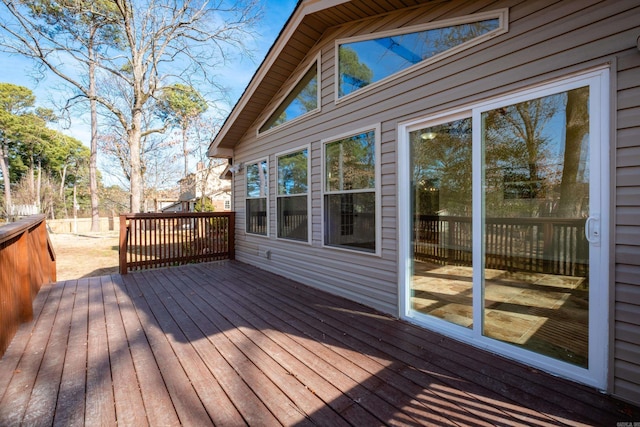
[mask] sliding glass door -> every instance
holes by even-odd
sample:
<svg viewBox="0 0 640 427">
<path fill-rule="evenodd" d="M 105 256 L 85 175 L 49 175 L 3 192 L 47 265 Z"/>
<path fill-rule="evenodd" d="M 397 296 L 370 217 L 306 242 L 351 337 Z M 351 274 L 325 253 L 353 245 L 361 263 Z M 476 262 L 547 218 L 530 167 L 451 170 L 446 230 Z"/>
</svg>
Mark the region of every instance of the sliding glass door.
<svg viewBox="0 0 640 427">
<path fill-rule="evenodd" d="M 400 198 L 410 206 L 403 231 L 407 271 L 404 280 L 405 316 L 427 326 L 511 356 L 597 385 L 603 381 L 606 355 L 607 283 L 608 166 L 606 123 L 606 72 L 600 71 L 477 105 L 455 114 L 431 118 L 401 128 L 404 139 L 400 157 L 408 163 L 407 193 Z"/>
</svg>

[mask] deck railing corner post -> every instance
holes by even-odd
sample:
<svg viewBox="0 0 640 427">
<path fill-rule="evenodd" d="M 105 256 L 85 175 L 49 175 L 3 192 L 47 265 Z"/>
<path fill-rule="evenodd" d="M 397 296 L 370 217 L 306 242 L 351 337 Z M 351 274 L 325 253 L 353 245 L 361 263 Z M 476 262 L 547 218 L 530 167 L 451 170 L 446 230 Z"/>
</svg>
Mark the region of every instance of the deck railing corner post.
<svg viewBox="0 0 640 427">
<path fill-rule="evenodd" d="M 127 223 L 127 219 L 125 214 L 120 214 L 119 240 L 119 274 L 123 275 L 127 274 L 127 250 L 128 242 Z"/>
<path fill-rule="evenodd" d="M 228 229 L 229 237 L 229 259 L 231 260 L 235 260 L 235 212 L 231 212 L 229 218 L 229 231 Z"/>
</svg>

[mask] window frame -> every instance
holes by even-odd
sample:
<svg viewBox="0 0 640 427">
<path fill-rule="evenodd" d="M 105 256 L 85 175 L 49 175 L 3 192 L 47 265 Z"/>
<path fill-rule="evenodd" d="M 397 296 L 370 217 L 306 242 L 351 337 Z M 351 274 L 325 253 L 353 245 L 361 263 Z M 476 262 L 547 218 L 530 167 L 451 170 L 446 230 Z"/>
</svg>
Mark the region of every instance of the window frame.
<svg viewBox="0 0 640 427">
<path fill-rule="evenodd" d="M 491 11 L 479 13 L 417 25 L 340 39 L 336 39 L 334 43 L 335 72 L 334 77 L 334 101 L 336 105 L 351 99 L 408 74 L 463 51 L 497 36 L 508 32 L 508 26 L 509 20 L 508 7 Z M 498 28 L 446 51 L 442 52 L 368 85 L 343 96 L 339 96 L 339 83 L 340 79 L 339 66 L 339 49 L 342 44 L 365 41 L 411 33 L 482 21 L 490 19 L 499 19 Z"/>
<path fill-rule="evenodd" d="M 244 208 L 245 210 L 245 233 L 248 235 L 263 237 L 269 237 L 270 233 L 270 217 L 269 206 L 270 184 L 270 180 L 269 157 L 265 157 L 246 162 L 244 163 L 245 174 L 244 184 L 245 198 Z M 249 166 L 262 164 L 262 162 L 266 162 L 267 177 L 266 184 L 266 193 L 264 197 L 249 197 L 248 192 L 248 184 L 249 184 L 247 171 Z M 265 205 L 266 215 L 265 219 L 266 223 L 266 230 L 265 234 L 262 234 L 249 231 L 249 221 L 248 223 L 249 213 L 247 207 L 247 202 L 250 200 L 259 200 L 261 199 L 265 199 Z"/>
<path fill-rule="evenodd" d="M 275 155 L 276 171 L 275 179 L 276 215 L 276 239 L 291 242 L 305 244 L 311 244 L 312 222 L 311 183 L 311 144 L 307 144 L 287 151 L 280 152 Z M 307 236 L 306 240 L 295 239 L 279 236 L 279 222 L 280 220 L 278 210 L 280 198 L 300 196 L 304 195 L 306 197 L 307 219 Z M 279 192 L 279 159 L 284 156 L 295 153 L 304 151 L 307 150 L 307 192 L 303 194 L 287 195 L 288 194 L 280 195 Z"/>
<path fill-rule="evenodd" d="M 267 135 L 306 118 L 321 111 L 321 55 L 319 52 L 318 55 L 313 59 L 309 65 L 305 67 L 301 73 L 297 77 L 294 83 L 290 85 L 290 89 L 280 97 L 274 107 L 270 109 L 265 119 L 260 122 L 256 130 L 256 136 L 259 137 Z M 259 130 L 271 119 L 272 116 L 282 105 L 293 90 L 304 77 L 315 65 L 317 71 L 316 75 L 317 83 L 317 108 L 309 111 L 299 116 L 263 131 Z"/>
<path fill-rule="evenodd" d="M 381 244 L 382 240 L 382 227 L 381 223 L 382 215 L 381 190 L 381 125 L 379 122 L 374 124 L 327 138 L 321 139 L 322 151 L 321 167 L 322 169 L 321 180 L 321 212 L 322 236 L 321 243 L 323 248 L 363 255 L 380 257 L 382 252 Z M 375 251 L 366 251 L 344 246 L 332 245 L 327 244 L 326 227 L 327 216 L 325 210 L 325 196 L 334 194 L 352 194 L 371 193 L 374 192 L 375 204 Z M 375 143 L 374 145 L 375 153 L 374 177 L 375 181 L 373 188 L 341 191 L 328 191 L 326 186 L 327 182 L 326 169 L 327 165 L 326 156 L 326 148 L 328 144 L 350 137 L 364 133 L 374 131 Z"/>
</svg>

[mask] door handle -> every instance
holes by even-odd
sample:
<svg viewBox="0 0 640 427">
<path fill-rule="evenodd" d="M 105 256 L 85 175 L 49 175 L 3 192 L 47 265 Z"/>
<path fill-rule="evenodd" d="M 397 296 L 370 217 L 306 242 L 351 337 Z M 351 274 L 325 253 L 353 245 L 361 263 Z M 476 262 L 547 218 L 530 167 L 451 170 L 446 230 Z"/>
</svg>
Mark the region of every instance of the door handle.
<svg viewBox="0 0 640 427">
<path fill-rule="evenodd" d="M 588 242 L 592 244 L 599 244 L 601 235 L 600 230 L 600 221 L 599 216 L 591 216 L 587 218 L 585 225 L 585 236 Z"/>
</svg>

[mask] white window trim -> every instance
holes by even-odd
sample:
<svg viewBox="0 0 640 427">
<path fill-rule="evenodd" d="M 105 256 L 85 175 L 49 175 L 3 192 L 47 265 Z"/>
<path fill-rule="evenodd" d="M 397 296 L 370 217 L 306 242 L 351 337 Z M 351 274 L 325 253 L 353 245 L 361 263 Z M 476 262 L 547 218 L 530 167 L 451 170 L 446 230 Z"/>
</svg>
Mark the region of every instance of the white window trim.
<svg viewBox="0 0 640 427">
<path fill-rule="evenodd" d="M 321 55 L 319 53 L 308 66 L 304 68 L 292 85 L 290 85 L 291 90 L 287 91 L 279 98 L 274 107 L 270 109 L 265 119 L 260 122 L 256 130 L 256 136 L 259 137 L 266 136 L 291 125 L 292 123 L 296 123 L 320 112 L 321 112 Z M 269 129 L 262 132 L 259 131 L 284 101 L 291 92 L 307 73 L 315 64 L 317 71 L 317 108 Z"/>
<path fill-rule="evenodd" d="M 322 148 L 322 157 L 321 166 L 322 170 L 321 179 L 321 219 L 322 247 L 338 251 L 344 251 L 363 255 L 380 257 L 382 252 L 381 244 L 382 242 L 382 229 L 381 220 L 382 216 L 381 189 L 381 123 L 375 123 L 355 130 L 327 138 L 321 140 Z M 370 193 L 372 189 L 361 190 L 335 191 L 326 191 L 326 148 L 327 144 L 352 136 L 374 130 L 375 140 L 375 183 L 373 191 L 375 191 L 375 239 L 376 249 L 374 253 L 325 244 L 325 194 Z"/>
<path fill-rule="evenodd" d="M 270 203 L 269 203 L 271 188 L 271 173 L 268 156 L 265 157 L 246 162 L 244 164 L 245 174 L 244 185 L 245 199 L 244 203 L 245 217 L 245 225 L 244 230 L 247 235 L 265 238 L 270 237 Z M 259 164 L 264 161 L 266 161 L 267 167 L 267 180 L 266 203 L 266 234 L 260 234 L 247 231 L 247 226 L 248 214 L 246 210 L 246 200 L 252 200 L 261 199 L 264 197 L 248 197 L 247 190 L 247 168 L 252 165 Z"/>
<path fill-rule="evenodd" d="M 613 240 L 612 234 L 600 242 L 601 252 L 599 259 L 590 251 L 590 267 L 595 268 L 594 283 L 590 296 L 589 319 L 589 368 L 583 368 L 483 336 L 480 328 L 470 329 L 412 311 L 411 302 L 409 244 L 411 236 L 411 213 L 404 207 L 409 206 L 410 194 L 409 172 L 398 173 L 398 196 L 399 280 L 399 317 L 430 329 L 439 331 L 459 340 L 493 351 L 527 364 L 604 390 L 607 388 L 609 343 L 609 299 L 610 267 L 607 261 Z M 457 109 L 398 124 L 398 161 L 399 169 L 409 164 L 409 132 L 427 126 L 471 116 L 474 123 L 478 123 L 482 112 L 523 101 L 589 85 L 592 90 L 588 107 L 594 115 L 590 119 L 590 133 L 601 142 L 590 156 L 592 172 L 598 171 L 600 178 L 607 180 L 606 184 L 590 190 L 590 199 L 600 203 L 601 212 L 591 212 L 591 216 L 600 216 L 600 230 L 610 230 L 610 155 L 610 81 L 608 65 L 569 75 L 541 84 L 531 86 Z M 473 125 L 473 212 L 481 212 L 482 172 L 480 165 L 482 158 L 480 139 L 481 126 Z M 480 269 L 474 269 L 473 282 L 474 324 L 481 320 L 481 304 L 475 301 L 482 301 L 482 287 L 475 284 L 482 278 Z M 482 258 L 481 245 L 476 237 L 482 231 L 482 219 L 480 215 L 473 215 L 474 241 L 473 265 L 481 265 Z M 603 163 L 594 159 L 607 159 Z"/>
<path fill-rule="evenodd" d="M 389 82 L 402 77 L 408 74 L 463 51 L 497 36 L 508 32 L 508 8 L 502 9 L 431 22 L 427 24 L 423 24 L 370 34 L 335 40 L 334 47 L 335 68 L 334 83 L 334 102 L 338 104 L 365 93 Z M 370 40 L 410 33 L 486 20 L 499 18 L 499 27 L 483 35 L 463 43 L 453 48 L 435 55 L 389 76 L 372 83 L 345 96 L 339 97 L 339 48 L 341 44 Z"/>
<path fill-rule="evenodd" d="M 312 209 L 311 192 L 311 144 L 307 144 L 287 151 L 280 152 L 275 155 L 276 163 L 275 190 L 276 204 L 276 239 L 278 240 L 300 244 L 311 245 L 312 222 L 311 207 Z M 304 195 L 307 197 L 307 240 L 305 241 L 278 237 L 278 225 L 279 220 L 277 212 L 278 200 L 281 197 L 301 196 Z M 282 195 L 278 194 L 278 164 L 279 158 L 288 154 L 299 152 L 307 149 L 307 192 L 303 194 L 287 195 Z"/>
</svg>

